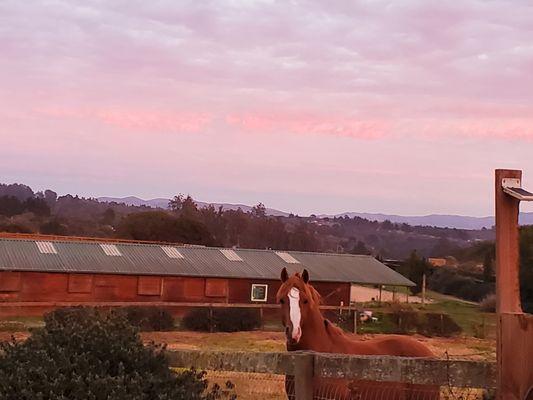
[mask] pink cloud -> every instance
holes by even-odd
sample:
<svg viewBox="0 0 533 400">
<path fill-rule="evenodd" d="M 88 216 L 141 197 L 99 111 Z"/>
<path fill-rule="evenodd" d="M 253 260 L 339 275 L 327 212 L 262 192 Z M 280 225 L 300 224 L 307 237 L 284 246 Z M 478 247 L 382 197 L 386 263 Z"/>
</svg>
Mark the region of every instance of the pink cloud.
<svg viewBox="0 0 533 400">
<path fill-rule="evenodd" d="M 290 115 L 273 113 L 271 114 L 258 114 L 249 113 L 245 114 L 231 114 L 226 117 L 227 124 L 231 127 L 236 127 L 243 131 L 252 133 L 257 132 L 261 133 L 274 132 L 283 133 L 285 132 L 303 135 L 310 134 L 342 136 L 351 137 L 361 139 L 376 139 L 384 136 L 390 129 L 385 121 L 371 120 L 361 120 L 350 118 L 345 118 L 336 116 L 298 115 Z"/>
<path fill-rule="evenodd" d="M 47 107 L 34 109 L 39 114 L 55 118 L 91 120 L 115 127 L 129 130 L 144 131 L 163 131 L 196 133 L 202 131 L 212 123 L 212 117 L 207 113 L 184 112 L 133 110 L 109 109 L 102 109 L 88 110 L 59 107 Z"/>
</svg>

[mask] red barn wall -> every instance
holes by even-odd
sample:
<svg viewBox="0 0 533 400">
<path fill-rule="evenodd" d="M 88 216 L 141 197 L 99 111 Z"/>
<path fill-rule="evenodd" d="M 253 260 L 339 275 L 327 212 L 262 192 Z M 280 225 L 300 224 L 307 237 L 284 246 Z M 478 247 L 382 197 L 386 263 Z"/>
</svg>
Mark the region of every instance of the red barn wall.
<svg viewBox="0 0 533 400">
<path fill-rule="evenodd" d="M 158 302 L 162 301 L 173 302 L 237 303 L 251 303 L 251 292 L 252 284 L 268 284 L 267 303 L 275 303 L 275 296 L 281 282 L 276 280 L 225 279 L 194 277 L 172 277 L 105 274 L 77 274 L 34 272 L 0 272 L 0 303 L 13 302 Z M 348 306 L 350 297 L 350 283 L 311 282 L 324 298 L 324 305 L 339 305 L 341 301 Z"/>
</svg>

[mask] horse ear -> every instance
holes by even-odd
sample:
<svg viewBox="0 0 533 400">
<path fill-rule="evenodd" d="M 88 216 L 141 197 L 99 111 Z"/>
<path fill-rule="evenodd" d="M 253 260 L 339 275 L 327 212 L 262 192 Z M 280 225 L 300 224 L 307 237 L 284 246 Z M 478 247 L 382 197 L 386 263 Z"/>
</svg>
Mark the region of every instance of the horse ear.
<svg viewBox="0 0 533 400">
<path fill-rule="evenodd" d="M 284 282 L 288 280 L 289 276 L 286 268 L 284 267 L 281 272 L 281 281 Z"/>
<path fill-rule="evenodd" d="M 309 272 L 306 270 L 308 269 L 304 269 L 302 273 L 302 278 L 305 284 L 306 282 L 306 285 L 309 281 Z"/>
</svg>

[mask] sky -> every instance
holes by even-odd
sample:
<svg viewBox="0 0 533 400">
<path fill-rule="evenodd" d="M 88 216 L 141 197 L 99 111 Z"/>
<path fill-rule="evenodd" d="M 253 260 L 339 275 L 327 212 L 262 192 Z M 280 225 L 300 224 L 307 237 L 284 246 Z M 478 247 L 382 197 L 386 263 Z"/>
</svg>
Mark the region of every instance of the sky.
<svg viewBox="0 0 533 400">
<path fill-rule="evenodd" d="M 46 189 L 92 197 L 107 196 L 170 197 L 178 193 L 191 194 L 196 200 L 253 204 L 261 202 L 270 207 L 303 215 L 352 211 L 418 215 L 434 213 L 481 216 L 493 214 L 494 168 L 524 169 L 524 186 L 533 188 L 533 3 L 529 1 L 384 1 L 259 1 L 245 0 L 192 1 L 130 0 L 38 1 L 0 0 L 0 183 L 25 182 L 36 190 Z M 524 211 L 533 211 L 533 206 L 523 205 Z"/>
</svg>

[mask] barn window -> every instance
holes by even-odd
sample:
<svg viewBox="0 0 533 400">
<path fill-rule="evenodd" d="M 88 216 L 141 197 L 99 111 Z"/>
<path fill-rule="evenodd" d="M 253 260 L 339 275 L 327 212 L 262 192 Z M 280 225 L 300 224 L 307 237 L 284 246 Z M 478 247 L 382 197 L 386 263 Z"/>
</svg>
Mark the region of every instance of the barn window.
<svg viewBox="0 0 533 400">
<path fill-rule="evenodd" d="M 138 295 L 161 295 L 161 277 L 145 276 L 138 276 Z"/>
<path fill-rule="evenodd" d="M 220 251 L 228 260 L 233 261 L 243 261 L 242 259 L 234 250 L 230 249 L 221 249 Z"/>
<path fill-rule="evenodd" d="M 251 301 L 264 302 L 268 301 L 267 300 L 268 289 L 268 285 L 264 284 L 252 284 L 251 295 Z"/>
<path fill-rule="evenodd" d="M 40 253 L 45 254 L 57 254 L 57 250 L 52 242 L 36 241 L 36 244 Z"/>
<path fill-rule="evenodd" d="M 21 282 L 21 276 L 20 272 L 0 272 L 0 292 L 16 292 L 20 290 Z"/>
<path fill-rule="evenodd" d="M 100 244 L 100 246 L 106 255 L 111 256 L 122 256 L 121 252 L 119 250 L 116 245 L 110 244 Z"/>
<path fill-rule="evenodd" d="M 299 264 L 300 262 L 287 252 L 275 252 L 276 256 L 277 254 L 281 259 L 287 263 L 292 264 Z"/>
<path fill-rule="evenodd" d="M 68 293 L 91 293 L 93 284 L 93 276 L 89 274 L 69 274 L 68 281 Z"/>
<path fill-rule="evenodd" d="M 161 248 L 169 258 L 182 259 L 185 257 L 179 252 L 177 248 L 169 246 L 161 246 Z"/>
<path fill-rule="evenodd" d="M 226 297 L 228 293 L 228 281 L 225 279 L 206 279 L 205 292 L 206 297 Z"/>
</svg>

